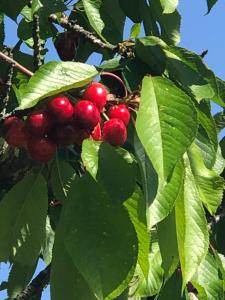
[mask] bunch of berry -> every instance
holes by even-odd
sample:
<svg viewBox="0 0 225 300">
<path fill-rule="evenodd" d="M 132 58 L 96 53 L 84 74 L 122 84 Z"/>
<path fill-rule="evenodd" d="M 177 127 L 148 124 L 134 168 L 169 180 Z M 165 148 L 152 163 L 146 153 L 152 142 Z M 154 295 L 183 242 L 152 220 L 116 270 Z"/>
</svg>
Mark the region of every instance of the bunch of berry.
<svg viewBox="0 0 225 300">
<path fill-rule="evenodd" d="M 44 109 L 35 110 L 28 115 L 25 122 L 17 117 L 12 116 L 4 120 L 3 127 L 3 131 L 5 139 L 10 146 L 15 147 L 25 147 L 33 159 L 42 162 L 46 162 L 52 159 L 58 146 L 66 146 L 73 144 L 81 145 L 84 139 L 91 137 L 95 140 L 102 140 L 107 142 L 114 146 L 119 146 L 123 145 L 127 137 L 127 132 L 126 127 L 129 123 L 130 115 L 126 105 L 122 104 L 111 106 L 108 112 L 108 120 L 103 123 L 101 119 L 101 114 L 104 110 L 107 102 L 108 91 L 101 83 L 94 82 L 87 87 L 88 88 L 84 91 L 83 98 L 73 105 L 67 97 L 60 95 L 50 100 Z"/>
</svg>

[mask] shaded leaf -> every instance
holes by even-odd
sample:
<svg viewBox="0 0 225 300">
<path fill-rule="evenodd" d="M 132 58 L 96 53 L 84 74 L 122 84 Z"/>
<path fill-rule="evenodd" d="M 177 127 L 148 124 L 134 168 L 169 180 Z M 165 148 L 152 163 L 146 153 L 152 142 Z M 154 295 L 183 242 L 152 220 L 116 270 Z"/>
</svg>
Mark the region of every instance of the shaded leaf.
<svg viewBox="0 0 225 300">
<path fill-rule="evenodd" d="M 158 175 L 162 180 L 166 180 L 171 175 L 176 164 L 193 140 L 195 136 L 197 128 L 196 112 L 191 100 L 183 91 L 179 89 L 170 81 L 164 78 L 156 77 L 145 77 L 142 86 L 140 107 L 137 116 L 136 127 L 138 135 Z"/>
<path fill-rule="evenodd" d="M 91 176 L 87 174 L 80 179 L 76 178 L 70 190 L 68 197 L 68 201 L 61 219 L 61 227 L 64 228 L 64 239 L 67 251 L 74 264 L 87 282 L 97 299 L 110 299 L 119 295 L 127 286 L 132 277 L 137 260 L 138 248 L 135 230 L 129 219 L 128 214 L 123 207 L 112 204 L 102 188 L 97 184 Z"/>
<path fill-rule="evenodd" d="M 46 222 L 45 241 L 43 242 L 42 249 L 42 253 L 43 259 L 46 265 L 48 265 L 51 263 L 52 259 L 52 254 L 55 237 L 55 233 L 50 223 L 50 219 L 48 215 L 46 221 Z"/>
<path fill-rule="evenodd" d="M 27 1 L 25 0 L 16 1 L 16 2 L 13 0 L 2 0 L 0 3 L 0 11 L 6 14 L 6 15 L 14 20 L 16 20 L 17 17 L 23 8 L 27 3 Z"/>
<path fill-rule="evenodd" d="M 91 81 L 98 73 L 94 66 L 89 65 L 80 63 L 72 62 L 56 62 L 52 61 L 42 66 L 32 77 L 28 82 L 26 90 L 22 96 L 21 104 L 18 109 L 23 109 L 31 107 L 38 103 L 41 99 L 46 98 L 52 95 L 58 94 L 67 90 L 74 88 L 82 87 Z"/>
<path fill-rule="evenodd" d="M 14 260 L 20 264 L 32 266 L 36 260 L 40 252 L 41 246 L 43 242 L 45 234 L 45 223 L 48 203 L 47 198 L 47 191 L 46 184 L 42 176 L 30 173 L 28 173 L 25 177 L 12 188 L 4 197 L 0 204 L 0 240 L 5 242 L 1 244 L 0 251 L 0 260 L 3 261 L 9 260 L 9 258 L 14 257 Z"/>
<path fill-rule="evenodd" d="M 211 11 L 212 7 L 216 4 L 217 0 L 207 0 L 208 9 L 207 14 Z"/>
</svg>

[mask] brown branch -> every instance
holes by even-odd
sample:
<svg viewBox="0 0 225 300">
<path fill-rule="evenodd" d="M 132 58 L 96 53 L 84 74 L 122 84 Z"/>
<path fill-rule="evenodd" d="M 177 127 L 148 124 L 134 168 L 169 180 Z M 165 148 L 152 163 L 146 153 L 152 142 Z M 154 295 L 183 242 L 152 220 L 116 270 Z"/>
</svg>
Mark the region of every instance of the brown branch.
<svg viewBox="0 0 225 300">
<path fill-rule="evenodd" d="M 50 278 L 50 265 L 49 265 L 35 277 L 32 281 L 14 300 L 27 300 L 31 299 L 36 295 L 40 295 L 45 286 L 48 285 Z"/>
<path fill-rule="evenodd" d="M 69 21 L 67 17 L 61 17 L 59 21 L 56 14 L 52 14 L 48 17 L 51 22 L 59 25 L 66 29 L 71 30 L 79 34 L 92 43 L 100 47 L 100 48 L 112 50 L 113 51 L 117 49 L 117 46 L 112 45 L 108 43 L 105 43 L 94 35 L 94 34 L 86 30 L 81 26 L 77 24 L 75 24 Z"/>
<path fill-rule="evenodd" d="M 33 16 L 33 40 L 34 60 L 34 64 L 36 71 L 43 63 L 43 61 L 41 57 L 41 53 L 42 47 L 40 39 L 40 24 L 39 15 L 35 13 Z"/>
<path fill-rule="evenodd" d="M 18 69 L 25 74 L 29 76 L 33 76 L 33 72 L 32 72 L 23 66 L 13 59 L 11 58 L 7 55 L 0 51 L 0 59 L 1 59 L 12 65 L 16 68 Z"/>
</svg>

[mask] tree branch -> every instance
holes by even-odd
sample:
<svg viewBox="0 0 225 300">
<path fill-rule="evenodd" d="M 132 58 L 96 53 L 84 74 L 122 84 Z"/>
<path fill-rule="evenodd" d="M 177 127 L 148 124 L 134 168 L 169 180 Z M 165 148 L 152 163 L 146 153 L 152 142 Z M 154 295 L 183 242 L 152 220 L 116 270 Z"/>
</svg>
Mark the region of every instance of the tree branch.
<svg viewBox="0 0 225 300">
<path fill-rule="evenodd" d="M 41 46 L 40 35 L 40 28 L 39 15 L 35 13 L 33 16 L 33 39 L 34 45 L 33 43 L 34 57 L 34 65 L 36 70 L 39 69 L 39 68 L 43 63 L 41 56 L 42 44 Z"/>
<path fill-rule="evenodd" d="M 11 58 L 7 55 L 0 51 L 0 59 L 1 59 L 12 65 L 16 68 L 18 69 L 25 74 L 29 76 L 33 76 L 33 72 L 32 72 L 23 66 L 13 59 Z"/>
<path fill-rule="evenodd" d="M 98 38 L 92 33 L 86 30 L 81 26 L 77 24 L 75 24 L 69 21 L 67 17 L 61 17 L 59 21 L 56 14 L 52 14 L 49 16 L 49 20 L 53 23 L 57 24 L 63 27 L 63 28 L 71 30 L 79 34 L 92 43 L 100 47 L 100 48 L 112 50 L 113 51 L 117 49 L 117 46 L 112 45 L 107 43 L 105 43 Z"/>
<path fill-rule="evenodd" d="M 13 300 L 27 300 L 31 299 L 36 295 L 38 295 L 42 293 L 42 291 L 47 284 L 49 283 L 50 277 L 50 270 L 51 266 L 49 265 L 35 277 L 31 283 L 22 291 L 20 295 L 19 295 Z"/>
</svg>

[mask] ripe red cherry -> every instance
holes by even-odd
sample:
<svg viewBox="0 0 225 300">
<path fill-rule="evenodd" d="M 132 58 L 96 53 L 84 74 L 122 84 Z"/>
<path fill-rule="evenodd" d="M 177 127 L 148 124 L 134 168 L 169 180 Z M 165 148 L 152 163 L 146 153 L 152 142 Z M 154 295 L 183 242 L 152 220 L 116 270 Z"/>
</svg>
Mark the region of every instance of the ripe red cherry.
<svg viewBox="0 0 225 300">
<path fill-rule="evenodd" d="M 123 121 L 117 118 L 113 118 L 105 122 L 103 126 L 103 140 L 114 146 L 120 146 L 124 144 L 127 138 L 127 131 Z"/>
<path fill-rule="evenodd" d="M 17 117 L 15 116 L 11 116 L 7 118 L 6 118 L 3 123 L 2 127 L 3 133 L 6 133 L 12 125 L 15 126 L 13 125 L 18 126 L 16 125 L 21 126 L 23 123 L 23 121 Z"/>
<path fill-rule="evenodd" d="M 60 123 L 65 123 L 71 120 L 71 119 L 73 115 L 73 107 L 68 98 L 62 95 L 59 95 L 51 100 L 48 104 L 48 109 L 51 114 L 55 117 L 55 122 Z"/>
<path fill-rule="evenodd" d="M 56 144 L 48 138 L 42 137 L 31 137 L 28 142 L 27 148 L 29 153 L 32 159 L 45 163 L 52 159 L 55 154 L 56 150 Z"/>
<path fill-rule="evenodd" d="M 25 147 L 27 143 L 28 139 L 28 134 L 25 127 L 24 123 L 22 122 L 23 123 L 19 123 L 11 125 L 7 132 L 6 131 L 5 139 L 10 146 L 15 147 Z"/>
<path fill-rule="evenodd" d="M 70 124 L 65 124 L 67 125 L 62 125 L 59 127 L 57 127 L 53 133 L 54 135 L 54 141 L 59 145 L 66 146 L 71 144 L 74 143 L 76 134 L 74 126 L 73 126 Z"/>
<path fill-rule="evenodd" d="M 27 117 L 26 124 L 27 128 L 30 132 L 31 133 L 37 136 L 42 136 L 48 133 L 48 132 L 51 128 L 53 124 L 53 123 L 52 119 L 47 111 L 37 111 L 32 113 Z"/>
<path fill-rule="evenodd" d="M 75 104 L 74 109 L 74 121 L 82 128 L 84 128 L 88 130 L 93 130 L 94 128 L 100 120 L 100 114 L 97 108 L 92 102 L 86 100 L 82 100 Z"/>
<path fill-rule="evenodd" d="M 92 82 L 87 88 L 84 93 L 83 98 L 92 102 L 96 105 L 100 112 L 101 111 L 102 111 L 107 101 L 107 98 L 108 92 L 104 85 L 101 85 L 103 84 L 96 82 Z"/>
<path fill-rule="evenodd" d="M 120 104 L 111 107 L 108 112 L 108 115 L 110 119 L 115 118 L 117 118 L 123 121 L 126 126 L 128 125 L 130 118 L 130 113 L 125 104 Z"/>
<path fill-rule="evenodd" d="M 102 136 L 100 123 L 98 123 L 95 127 L 91 134 L 91 137 L 94 138 L 92 139 L 96 141 L 100 141 L 102 140 Z"/>
</svg>

